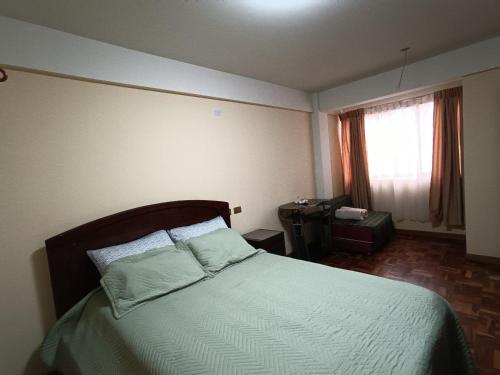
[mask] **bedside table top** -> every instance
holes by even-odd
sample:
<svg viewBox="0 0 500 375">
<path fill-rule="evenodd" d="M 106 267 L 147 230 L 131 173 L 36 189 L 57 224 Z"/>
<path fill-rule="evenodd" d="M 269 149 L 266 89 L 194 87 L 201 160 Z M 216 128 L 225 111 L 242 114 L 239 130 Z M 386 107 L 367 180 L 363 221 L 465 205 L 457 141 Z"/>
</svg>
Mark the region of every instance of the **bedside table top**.
<svg viewBox="0 0 500 375">
<path fill-rule="evenodd" d="M 273 230 L 261 229 L 257 229 L 257 230 L 244 234 L 243 237 L 248 240 L 260 241 L 268 239 L 283 232 L 281 231 Z"/>
</svg>

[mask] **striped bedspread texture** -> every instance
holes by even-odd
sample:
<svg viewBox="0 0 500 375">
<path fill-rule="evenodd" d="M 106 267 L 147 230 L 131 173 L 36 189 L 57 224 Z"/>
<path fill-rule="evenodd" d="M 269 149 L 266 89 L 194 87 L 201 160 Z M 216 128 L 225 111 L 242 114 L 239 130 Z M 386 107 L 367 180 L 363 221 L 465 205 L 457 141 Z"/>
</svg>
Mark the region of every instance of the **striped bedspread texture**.
<svg viewBox="0 0 500 375">
<path fill-rule="evenodd" d="M 114 318 L 103 289 L 96 289 L 76 305 L 56 323 L 42 345 L 41 352 L 45 363 L 65 374 L 183 374 L 410 374 L 474 374 L 474 365 L 459 322 L 446 301 L 431 291 L 414 285 L 274 255 L 262 252 L 224 270 L 215 276 L 149 302 L 118 320 Z"/>
</svg>

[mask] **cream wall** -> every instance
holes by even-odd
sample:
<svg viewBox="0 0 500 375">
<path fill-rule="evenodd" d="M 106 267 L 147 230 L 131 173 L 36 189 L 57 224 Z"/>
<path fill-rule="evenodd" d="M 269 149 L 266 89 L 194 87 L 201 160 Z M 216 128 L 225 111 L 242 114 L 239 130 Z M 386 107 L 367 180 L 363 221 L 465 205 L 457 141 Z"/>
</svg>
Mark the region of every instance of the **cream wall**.
<svg viewBox="0 0 500 375">
<path fill-rule="evenodd" d="M 463 82 L 464 102 L 464 169 L 467 251 L 471 254 L 493 257 L 500 257 L 500 104 L 500 68 L 464 78 Z"/>
<path fill-rule="evenodd" d="M 229 201 L 231 206 L 242 205 L 243 213 L 232 216 L 233 226 L 242 233 L 259 227 L 280 229 L 277 213 L 277 206 L 298 196 L 314 197 L 313 158 L 309 114 L 299 112 L 92 83 L 9 70 L 9 81 L 0 84 L 0 279 L 2 287 L 0 374 L 40 373 L 36 350 L 54 317 L 44 246 L 45 239 L 85 222 L 129 208 L 157 202 L 184 199 L 212 199 Z M 213 117 L 213 108 L 223 109 L 222 117 Z"/>
</svg>

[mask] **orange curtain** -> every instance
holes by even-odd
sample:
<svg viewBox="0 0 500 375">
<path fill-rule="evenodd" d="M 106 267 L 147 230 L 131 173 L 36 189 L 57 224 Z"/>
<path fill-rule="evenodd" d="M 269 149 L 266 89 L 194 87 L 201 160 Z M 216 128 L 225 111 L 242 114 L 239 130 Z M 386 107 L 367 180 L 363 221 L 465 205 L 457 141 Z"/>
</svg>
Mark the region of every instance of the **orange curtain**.
<svg viewBox="0 0 500 375">
<path fill-rule="evenodd" d="M 360 208 L 371 209 L 371 196 L 366 147 L 364 124 L 364 114 L 363 110 L 355 110 L 340 115 L 341 127 L 341 157 L 343 173 L 344 188 L 345 194 L 351 195 L 353 205 Z"/>
<path fill-rule="evenodd" d="M 434 95 L 433 136 L 433 156 L 429 203 L 431 221 L 434 227 L 444 222 L 448 227 L 464 227 L 463 173 L 463 134 L 462 136 L 463 110 L 462 87 L 438 91 Z"/>
</svg>

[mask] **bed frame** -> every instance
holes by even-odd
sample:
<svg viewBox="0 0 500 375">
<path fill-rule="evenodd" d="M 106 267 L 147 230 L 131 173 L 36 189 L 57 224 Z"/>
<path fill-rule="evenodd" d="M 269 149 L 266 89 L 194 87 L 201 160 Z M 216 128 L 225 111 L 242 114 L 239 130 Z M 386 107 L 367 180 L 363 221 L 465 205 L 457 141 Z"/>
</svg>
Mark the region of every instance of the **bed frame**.
<svg viewBox="0 0 500 375">
<path fill-rule="evenodd" d="M 62 315 L 92 290 L 99 286 L 100 276 L 96 268 L 87 255 L 86 250 L 101 248 L 131 241 L 155 231 L 189 225 L 214 218 L 221 215 L 230 228 L 230 210 L 227 202 L 198 200 L 186 200 L 161 203 L 135 208 L 108 216 L 82 225 L 51 238 L 45 241 L 57 318 Z"/>
</svg>

